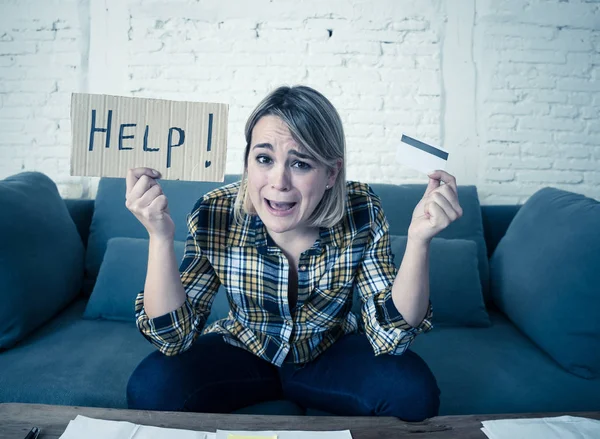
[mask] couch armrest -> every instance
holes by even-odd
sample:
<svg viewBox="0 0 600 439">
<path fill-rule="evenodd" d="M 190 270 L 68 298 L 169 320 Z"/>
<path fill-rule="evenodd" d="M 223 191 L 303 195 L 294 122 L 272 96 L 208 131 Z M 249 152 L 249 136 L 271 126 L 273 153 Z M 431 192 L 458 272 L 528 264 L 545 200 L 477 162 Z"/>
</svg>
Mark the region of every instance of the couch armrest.
<svg viewBox="0 0 600 439">
<path fill-rule="evenodd" d="M 482 219 L 484 230 L 484 235 L 486 242 L 488 258 L 492 255 L 496 247 L 508 228 L 512 220 L 521 207 L 520 205 L 481 205 L 482 215 Z"/>
<path fill-rule="evenodd" d="M 87 244 L 92 217 L 94 209 L 94 200 L 86 199 L 65 199 L 65 204 L 76 226 L 84 246 L 87 247 Z"/>
</svg>

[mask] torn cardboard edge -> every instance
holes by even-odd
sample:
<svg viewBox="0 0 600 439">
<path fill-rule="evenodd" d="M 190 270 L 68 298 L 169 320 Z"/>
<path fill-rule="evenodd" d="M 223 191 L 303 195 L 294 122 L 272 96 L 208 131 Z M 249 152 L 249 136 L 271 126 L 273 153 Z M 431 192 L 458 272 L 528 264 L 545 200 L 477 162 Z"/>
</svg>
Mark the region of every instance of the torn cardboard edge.
<svg viewBox="0 0 600 439">
<path fill-rule="evenodd" d="M 198 181 L 224 181 L 226 160 L 228 116 L 228 105 L 221 103 L 191 102 L 91 94 L 73 93 L 71 102 L 72 153 L 70 174 L 74 176 L 125 177 L 129 168 L 146 167 L 158 170 L 164 179 Z"/>
</svg>

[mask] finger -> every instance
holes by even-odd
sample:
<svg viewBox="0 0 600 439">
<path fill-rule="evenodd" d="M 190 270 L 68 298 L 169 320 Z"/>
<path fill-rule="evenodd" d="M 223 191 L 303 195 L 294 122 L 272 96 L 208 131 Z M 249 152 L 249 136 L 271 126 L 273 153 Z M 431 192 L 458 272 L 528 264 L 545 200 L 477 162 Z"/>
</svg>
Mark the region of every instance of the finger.
<svg viewBox="0 0 600 439">
<path fill-rule="evenodd" d="M 153 201 L 159 196 L 163 194 L 162 187 L 158 184 L 154 184 L 143 194 L 135 204 L 139 208 L 144 208 L 150 206 Z"/>
<path fill-rule="evenodd" d="M 149 207 L 150 210 L 155 212 L 168 213 L 168 201 L 167 197 L 163 194 L 155 198 L 152 202 Z"/>
<path fill-rule="evenodd" d="M 443 182 L 447 184 L 458 194 L 458 192 L 456 180 L 454 176 L 442 170 L 437 170 L 427 176 L 431 177 L 429 178 L 434 178 Z"/>
<path fill-rule="evenodd" d="M 424 196 L 427 196 L 440 186 L 440 180 L 433 178 L 429 177 L 428 185 L 427 186 Z"/>
<path fill-rule="evenodd" d="M 436 202 L 432 202 L 429 207 L 430 217 L 430 221 L 433 220 L 434 225 L 442 228 L 446 228 L 451 222 L 450 217 L 449 219 L 444 210 Z"/>
<path fill-rule="evenodd" d="M 159 172 L 153 169 L 145 167 L 141 167 L 137 168 L 132 168 L 128 170 L 126 178 L 126 194 L 129 194 L 141 176 L 146 175 L 152 178 L 160 178 L 161 176 Z"/>
<path fill-rule="evenodd" d="M 430 209 L 431 205 L 435 202 L 431 199 L 424 204 L 424 213 L 425 217 L 429 219 L 431 216 Z"/>
<path fill-rule="evenodd" d="M 135 204 L 151 187 L 158 184 L 155 179 L 152 178 L 147 175 L 142 175 L 137 181 L 134 186 L 132 190 L 127 194 L 126 199 L 127 203 L 131 204 Z"/>
<path fill-rule="evenodd" d="M 454 211 L 458 213 L 459 217 L 461 217 L 463 213 L 462 207 L 460 205 L 457 194 L 455 192 L 449 185 L 443 185 L 434 192 L 438 193 L 445 197 L 446 199 L 451 205 Z"/>
<path fill-rule="evenodd" d="M 454 207 L 451 203 L 443 194 L 439 192 L 435 192 L 432 196 L 433 201 L 442 209 L 448 218 L 452 221 L 458 219 L 461 215 Z"/>
</svg>

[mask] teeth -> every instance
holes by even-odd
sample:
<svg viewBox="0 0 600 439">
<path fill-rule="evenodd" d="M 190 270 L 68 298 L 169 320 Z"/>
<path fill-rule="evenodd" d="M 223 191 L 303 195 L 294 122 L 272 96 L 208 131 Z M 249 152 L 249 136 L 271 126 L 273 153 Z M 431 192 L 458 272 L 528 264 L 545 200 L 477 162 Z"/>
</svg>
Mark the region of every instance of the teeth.
<svg viewBox="0 0 600 439">
<path fill-rule="evenodd" d="M 291 209 L 294 205 L 296 203 L 279 203 L 268 200 L 269 205 L 274 209 L 278 210 L 282 210 L 282 211 Z"/>
</svg>

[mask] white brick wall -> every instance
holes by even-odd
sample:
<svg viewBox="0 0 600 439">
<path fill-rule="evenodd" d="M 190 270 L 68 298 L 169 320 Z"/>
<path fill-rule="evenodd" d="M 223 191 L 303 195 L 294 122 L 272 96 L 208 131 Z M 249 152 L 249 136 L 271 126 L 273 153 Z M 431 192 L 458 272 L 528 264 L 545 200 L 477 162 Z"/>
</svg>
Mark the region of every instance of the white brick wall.
<svg viewBox="0 0 600 439">
<path fill-rule="evenodd" d="M 69 177 L 70 137 L 69 105 L 71 92 L 109 93 L 132 96 L 228 102 L 230 109 L 227 173 L 240 173 L 243 149 L 243 125 L 251 110 L 268 91 L 282 84 L 305 83 L 323 92 L 336 105 L 345 124 L 348 142 L 347 177 L 370 182 L 423 182 L 423 176 L 394 163 L 395 148 L 403 132 L 450 150 L 449 169 L 462 184 L 477 184 L 483 203 L 520 203 L 542 186 L 553 185 L 600 199 L 600 83 L 597 72 L 600 61 L 600 15 L 598 2 L 546 0 L 517 1 L 473 0 L 327 0 L 225 0 L 221 2 L 181 0 L 159 1 L 125 0 L 0 0 L 0 179 L 22 170 L 39 170 L 53 177 L 66 197 L 93 197 L 98 179 Z"/>
<path fill-rule="evenodd" d="M 478 184 L 480 195 L 488 203 L 505 203 L 522 202 L 538 188 L 548 185 L 585 194 L 600 200 L 600 153 L 600 135 L 597 128 L 600 98 L 600 84 L 598 72 L 600 61 L 600 16 L 598 2 L 584 1 L 502 1 L 477 1 L 477 14 L 474 36 L 474 55 L 477 60 L 477 129 L 479 134 L 481 163 L 479 167 Z"/>
<path fill-rule="evenodd" d="M 70 94 L 85 86 L 83 79 L 87 43 L 85 39 L 87 20 L 82 23 L 78 1 L 11 1 L 1 0 L 0 5 L 0 178 L 22 171 L 36 170 L 46 173 L 58 183 L 62 194 L 69 197 L 82 197 L 89 184 L 78 177 L 69 177 L 70 143 Z"/>
</svg>

